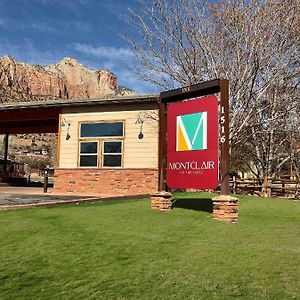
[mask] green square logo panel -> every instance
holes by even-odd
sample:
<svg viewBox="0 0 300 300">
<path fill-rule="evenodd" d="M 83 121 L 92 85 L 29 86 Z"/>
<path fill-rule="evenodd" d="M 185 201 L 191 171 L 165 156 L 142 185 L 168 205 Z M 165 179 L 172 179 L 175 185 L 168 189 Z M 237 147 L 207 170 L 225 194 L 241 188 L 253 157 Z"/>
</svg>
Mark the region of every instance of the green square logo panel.
<svg viewBox="0 0 300 300">
<path fill-rule="evenodd" d="M 189 114 L 177 116 L 176 121 L 176 151 L 186 151 L 199 150 L 203 150 L 207 149 L 207 112 L 198 112 L 200 113 Z"/>
</svg>

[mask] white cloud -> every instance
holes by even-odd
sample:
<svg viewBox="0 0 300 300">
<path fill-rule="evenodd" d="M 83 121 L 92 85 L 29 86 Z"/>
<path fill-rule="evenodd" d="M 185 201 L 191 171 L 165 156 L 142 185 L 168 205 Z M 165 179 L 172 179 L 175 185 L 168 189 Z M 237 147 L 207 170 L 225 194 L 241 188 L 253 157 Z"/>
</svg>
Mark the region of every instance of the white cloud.
<svg viewBox="0 0 300 300">
<path fill-rule="evenodd" d="M 63 58 L 64 53 L 59 52 L 54 50 L 48 50 L 46 51 L 42 49 L 37 48 L 35 44 L 29 39 L 27 39 L 21 44 L 15 44 L 6 39 L 0 39 L 0 57 L 7 54 L 12 56 L 19 61 L 20 61 L 37 65 L 46 65 L 50 63 L 54 63 Z"/>
<path fill-rule="evenodd" d="M 34 23 L 27 24 L 23 24 L 23 25 L 16 23 L 16 27 L 19 26 L 24 29 L 31 29 L 39 31 L 45 33 L 56 33 L 61 32 L 58 29 L 50 25 L 50 24 L 38 22 L 32 22 Z"/>
<path fill-rule="evenodd" d="M 103 2 L 103 7 L 111 13 L 113 14 L 117 14 L 116 13 L 120 15 L 120 13 L 127 9 L 128 8 L 124 7 L 124 3 L 123 5 L 115 3 L 113 3 L 109 1 L 108 1 L 104 3 Z"/>
<path fill-rule="evenodd" d="M 0 15 L 0 27 L 8 27 L 11 29 L 30 31 L 34 31 L 43 33 L 62 34 L 67 30 L 76 30 L 76 32 L 89 33 L 92 29 L 91 24 L 87 22 L 80 20 L 75 19 L 74 21 L 69 21 L 50 19 L 46 19 L 41 22 L 37 21 L 23 22 L 18 22 L 17 20 L 6 18 L 2 18 Z M 63 27 L 64 31 L 61 31 Z"/>
<path fill-rule="evenodd" d="M 92 31 L 92 27 L 91 24 L 80 20 L 76 21 L 74 21 L 74 25 L 76 29 L 77 33 L 78 31 L 80 32 L 87 33 Z M 73 28 L 73 23 L 68 23 L 69 27 L 72 28 Z M 64 25 L 64 27 L 68 27 L 66 26 Z"/>
<path fill-rule="evenodd" d="M 80 5 L 84 5 L 91 4 L 95 2 L 95 0 L 62 0 L 64 1 L 58 0 L 16 0 L 20 3 L 29 5 L 27 4 L 30 4 L 35 3 L 47 5 L 54 5 L 58 4 L 65 5 L 65 4 L 75 6 Z"/>
<path fill-rule="evenodd" d="M 92 45 L 88 44 L 84 44 L 76 43 L 74 46 L 74 48 L 77 52 L 97 58 L 105 59 L 111 61 L 123 61 L 127 62 L 133 60 L 133 54 L 132 54 L 130 49 L 126 48 L 107 47 L 105 46 L 96 47 Z"/>
<path fill-rule="evenodd" d="M 43 22 L 36 22 L 32 21 L 27 23 L 17 21 L 17 20 L 6 18 L 2 18 L 0 15 L 0 27 L 7 27 L 11 29 L 24 30 L 32 30 L 39 31 L 45 33 L 49 32 L 52 33 L 58 33 L 62 31 L 60 30 L 49 23 Z"/>
</svg>

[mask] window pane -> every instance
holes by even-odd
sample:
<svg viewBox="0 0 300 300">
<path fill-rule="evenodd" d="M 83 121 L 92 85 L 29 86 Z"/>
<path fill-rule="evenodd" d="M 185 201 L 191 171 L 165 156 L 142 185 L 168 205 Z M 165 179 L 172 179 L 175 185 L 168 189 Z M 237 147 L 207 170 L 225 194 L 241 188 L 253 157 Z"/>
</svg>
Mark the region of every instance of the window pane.
<svg viewBox="0 0 300 300">
<path fill-rule="evenodd" d="M 121 153 L 122 151 L 122 142 L 104 142 L 104 153 Z"/>
<path fill-rule="evenodd" d="M 81 142 L 80 145 L 80 153 L 97 153 L 98 143 L 96 142 Z"/>
<path fill-rule="evenodd" d="M 80 158 L 80 166 L 83 167 L 97 167 L 97 155 L 81 155 Z"/>
<path fill-rule="evenodd" d="M 103 158 L 103 166 L 106 167 L 121 167 L 122 156 L 120 155 L 104 155 Z"/>
<path fill-rule="evenodd" d="M 81 137 L 101 137 L 114 136 L 118 136 L 122 137 L 123 135 L 123 122 L 116 122 L 112 123 L 97 123 L 81 124 Z"/>
</svg>

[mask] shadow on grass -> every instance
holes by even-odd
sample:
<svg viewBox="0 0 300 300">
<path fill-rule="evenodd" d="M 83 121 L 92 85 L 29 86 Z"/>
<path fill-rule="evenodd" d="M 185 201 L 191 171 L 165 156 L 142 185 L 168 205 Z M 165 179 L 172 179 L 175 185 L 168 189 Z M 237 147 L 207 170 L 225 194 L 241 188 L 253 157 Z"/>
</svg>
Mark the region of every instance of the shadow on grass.
<svg viewBox="0 0 300 300">
<path fill-rule="evenodd" d="M 185 198 L 179 199 L 181 198 L 177 199 L 173 202 L 173 208 L 180 208 L 189 209 L 193 210 L 206 212 L 211 213 L 213 212 L 213 206 L 212 199 L 205 199 Z"/>
</svg>

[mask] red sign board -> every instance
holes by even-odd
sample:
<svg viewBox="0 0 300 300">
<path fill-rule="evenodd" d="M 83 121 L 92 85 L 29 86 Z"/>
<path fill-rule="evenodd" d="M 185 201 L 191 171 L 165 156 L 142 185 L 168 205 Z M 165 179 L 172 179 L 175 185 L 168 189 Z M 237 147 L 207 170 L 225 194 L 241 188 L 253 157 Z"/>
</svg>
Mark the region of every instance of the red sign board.
<svg viewBox="0 0 300 300">
<path fill-rule="evenodd" d="M 218 99 L 214 95 L 197 99 L 170 104 L 169 103 L 167 115 L 167 185 L 171 188 L 213 189 L 217 187 L 219 179 L 218 172 L 219 172 L 218 159 Z"/>
</svg>

